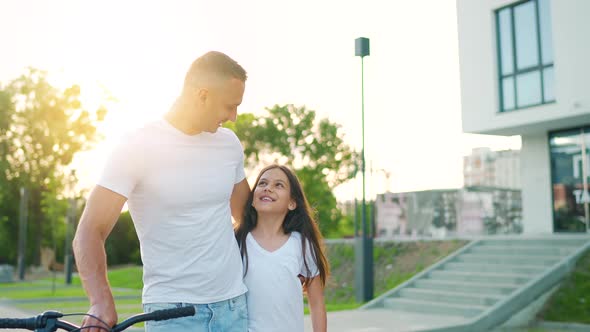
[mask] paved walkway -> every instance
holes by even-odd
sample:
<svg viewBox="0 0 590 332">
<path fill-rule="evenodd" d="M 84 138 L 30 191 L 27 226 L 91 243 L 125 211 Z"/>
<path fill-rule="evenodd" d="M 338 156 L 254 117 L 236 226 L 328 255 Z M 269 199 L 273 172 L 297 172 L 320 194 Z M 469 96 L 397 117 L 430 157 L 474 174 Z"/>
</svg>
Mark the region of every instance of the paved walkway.
<svg viewBox="0 0 590 332">
<path fill-rule="evenodd" d="M 327 314 L 328 322 L 328 331 L 333 332 L 402 332 L 418 331 L 423 329 L 454 325 L 465 320 L 458 317 L 451 317 L 432 315 L 433 314 L 425 315 L 400 311 L 394 311 L 390 309 L 372 309 L 370 310 L 353 310 L 330 312 Z M 308 316 L 305 317 L 305 331 L 312 331 L 311 318 Z"/>
<path fill-rule="evenodd" d="M 33 316 L 29 313 L 23 311 L 16 308 L 1 304 L 0 305 L 0 318 L 23 318 L 30 317 Z M 14 330 L 9 330 L 12 331 L 28 331 L 30 330 L 12 329 Z"/>
</svg>

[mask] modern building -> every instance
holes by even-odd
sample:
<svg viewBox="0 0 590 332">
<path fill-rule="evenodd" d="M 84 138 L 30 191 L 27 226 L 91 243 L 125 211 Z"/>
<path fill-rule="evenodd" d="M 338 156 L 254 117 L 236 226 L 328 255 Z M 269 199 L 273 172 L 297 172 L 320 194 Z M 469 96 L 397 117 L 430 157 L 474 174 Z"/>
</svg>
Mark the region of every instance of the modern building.
<svg viewBox="0 0 590 332">
<path fill-rule="evenodd" d="M 501 188 L 521 189 L 520 174 L 520 150 L 514 150 L 493 151 L 488 148 L 477 148 L 472 150 L 471 155 L 463 157 L 463 164 L 464 186 L 489 186 Z"/>
<path fill-rule="evenodd" d="M 505 0 L 457 0 L 463 131 L 469 133 L 512 136 L 521 135 L 521 177 L 523 212 L 523 232 L 530 234 L 548 234 L 556 232 L 586 232 L 590 223 L 590 196 L 588 189 L 590 170 L 590 44 L 590 0 L 527 0 L 523 1 Z"/>
</svg>

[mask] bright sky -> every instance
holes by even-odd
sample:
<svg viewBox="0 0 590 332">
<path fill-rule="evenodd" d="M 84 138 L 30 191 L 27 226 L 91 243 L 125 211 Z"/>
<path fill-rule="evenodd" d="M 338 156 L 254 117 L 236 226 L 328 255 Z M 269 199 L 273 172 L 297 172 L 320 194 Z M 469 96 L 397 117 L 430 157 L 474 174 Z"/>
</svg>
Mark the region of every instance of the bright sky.
<svg viewBox="0 0 590 332">
<path fill-rule="evenodd" d="M 0 82 L 6 83 L 21 74 L 27 66 L 48 70 L 57 84 L 80 83 L 89 104 L 100 97 L 101 86 L 106 88 L 118 101 L 110 106 L 107 120 L 102 127 L 106 138 L 96 149 L 77 158 L 78 173 L 84 186 L 91 186 L 101 169 L 105 156 L 123 132 L 164 114 L 178 94 L 185 73 L 193 59 L 210 50 L 223 51 L 238 61 L 249 73 L 246 92 L 240 112 L 262 113 L 265 107 L 288 103 L 307 107 L 341 125 L 347 142 L 358 150 L 361 146 L 361 59 L 354 56 L 354 39 L 367 36 L 371 44 L 371 55 L 365 58 L 365 138 L 367 166 L 391 172 L 389 187 L 393 192 L 462 187 L 462 157 L 476 147 L 487 146 L 493 149 L 520 149 L 520 138 L 461 134 L 461 118 L 456 13 L 455 0 L 394 1 L 360 0 L 236 1 L 164 0 L 158 1 L 0 0 L 0 29 L 2 44 L 0 55 Z M 367 174 L 367 192 L 369 196 L 387 189 L 383 173 Z M 360 181 L 336 188 L 337 198 L 344 200 L 360 194 Z"/>
</svg>

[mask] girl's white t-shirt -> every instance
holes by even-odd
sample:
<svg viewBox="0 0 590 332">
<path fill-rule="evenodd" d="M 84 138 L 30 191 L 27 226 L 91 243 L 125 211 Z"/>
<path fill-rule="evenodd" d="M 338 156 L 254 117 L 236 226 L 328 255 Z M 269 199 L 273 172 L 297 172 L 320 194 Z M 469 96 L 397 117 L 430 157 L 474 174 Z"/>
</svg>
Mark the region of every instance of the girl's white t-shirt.
<svg viewBox="0 0 590 332">
<path fill-rule="evenodd" d="M 248 326 L 250 332 L 304 332 L 304 314 L 302 285 L 298 275 L 313 277 L 317 276 L 319 272 L 313 258 L 312 248 L 306 240 L 306 260 L 309 271 L 304 264 L 302 250 L 301 233 L 292 231 L 288 240 L 279 248 L 271 252 L 267 251 L 257 243 L 253 236 L 249 233 L 246 239 L 248 268 L 244 281 L 248 289 L 247 297 L 249 321 Z"/>
</svg>

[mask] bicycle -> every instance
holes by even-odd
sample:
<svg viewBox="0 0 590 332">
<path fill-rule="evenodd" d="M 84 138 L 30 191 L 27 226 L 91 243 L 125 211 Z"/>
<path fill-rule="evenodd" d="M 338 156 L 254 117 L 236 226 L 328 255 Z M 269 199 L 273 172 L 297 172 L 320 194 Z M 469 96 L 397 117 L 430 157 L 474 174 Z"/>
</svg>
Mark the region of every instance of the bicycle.
<svg viewBox="0 0 590 332">
<path fill-rule="evenodd" d="M 113 332 L 122 331 L 137 323 L 147 321 L 158 321 L 195 315 L 195 308 L 191 306 L 177 308 L 157 310 L 150 313 L 144 313 L 135 315 L 130 317 L 113 327 L 109 327 L 106 323 L 91 315 L 83 313 L 75 314 L 65 314 L 55 311 L 46 311 L 37 316 L 28 318 L 0 318 L 0 329 L 26 329 L 38 332 L 53 332 L 59 329 L 67 331 L 81 331 L 88 328 L 98 328 L 106 331 Z M 59 318 L 66 316 L 73 316 L 75 315 L 86 315 L 97 319 L 102 322 L 105 326 L 98 325 L 81 327 Z"/>
</svg>

